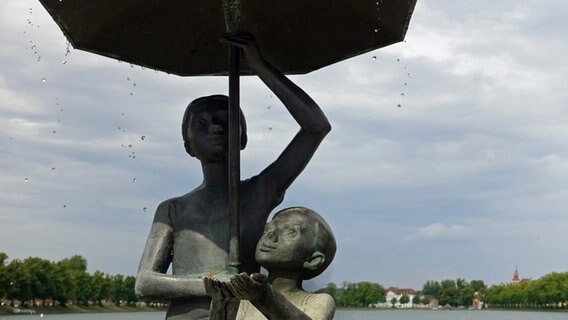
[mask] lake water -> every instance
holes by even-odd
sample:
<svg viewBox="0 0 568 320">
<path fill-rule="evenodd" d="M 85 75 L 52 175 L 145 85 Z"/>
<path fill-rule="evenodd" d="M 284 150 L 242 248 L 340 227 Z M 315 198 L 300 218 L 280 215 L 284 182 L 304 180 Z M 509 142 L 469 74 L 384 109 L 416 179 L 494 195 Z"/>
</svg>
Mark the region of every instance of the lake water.
<svg viewBox="0 0 568 320">
<path fill-rule="evenodd" d="M 446 311 L 400 310 L 372 310 L 368 311 L 356 310 L 337 310 L 335 320 L 568 320 L 568 312 L 541 312 L 487 311 Z M 165 312 L 141 312 L 139 313 L 109 313 L 87 314 L 74 314 L 56 315 L 47 314 L 42 317 L 39 315 L 20 315 L 0 316 L 0 320 L 98 320 L 164 320 Z"/>
</svg>

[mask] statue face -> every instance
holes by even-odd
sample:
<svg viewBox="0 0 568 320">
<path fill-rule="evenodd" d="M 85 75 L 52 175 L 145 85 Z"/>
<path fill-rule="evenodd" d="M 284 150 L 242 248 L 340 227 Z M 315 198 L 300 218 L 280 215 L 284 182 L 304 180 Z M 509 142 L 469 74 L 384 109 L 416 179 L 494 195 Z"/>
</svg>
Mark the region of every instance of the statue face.
<svg viewBox="0 0 568 320">
<path fill-rule="evenodd" d="M 228 146 L 228 111 L 224 108 L 212 108 L 200 110 L 191 115 L 190 122 L 187 133 L 192 151 L 197 158 L 205 162 L 212 162 L 223 161 L 227 158 Z"/>
<path fill-rule="evenodd" d="M 302 215 L 298 214 L 283 214 L 277 216 L 271 221 L 266 226 L 263 234 L 257 245 L 255 257 L 258 263 L 268 270 L 275 269 L 294 270 L 301 269 L 304 262 L 312 253 L 310 249 L 310 244 L 313 243 L 314 236 L 313 231 L 308 219 Z"/>
</svg>

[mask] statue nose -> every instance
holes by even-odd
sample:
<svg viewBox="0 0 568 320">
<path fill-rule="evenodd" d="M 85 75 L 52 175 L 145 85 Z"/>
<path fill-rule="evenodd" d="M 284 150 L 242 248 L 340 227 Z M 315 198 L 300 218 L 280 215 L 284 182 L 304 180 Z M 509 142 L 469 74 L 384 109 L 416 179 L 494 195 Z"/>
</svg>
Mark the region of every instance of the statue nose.
<svg viewBox="0 0 568 320">
<path fill-rule="evenodd" d="M 278 240 L 278 236 L 276 232 L 272 231 L 270 232 L 268 232 L 267 235 L 268 239 L 269 239 L 274 242 L 277 242 Z"/>
<path fill-rule="evenodd" d="M 212 124 L 209 129 L 210 133 L 217 134 L 223 133 L 224 131 L 224 130 L 223 126 L 216 124 Z"/>
</svg>

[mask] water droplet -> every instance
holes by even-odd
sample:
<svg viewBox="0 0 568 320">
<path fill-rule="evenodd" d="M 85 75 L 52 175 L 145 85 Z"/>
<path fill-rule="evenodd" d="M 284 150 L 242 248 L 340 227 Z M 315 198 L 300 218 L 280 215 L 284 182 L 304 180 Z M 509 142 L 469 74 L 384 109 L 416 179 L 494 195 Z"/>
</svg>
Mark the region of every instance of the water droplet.
<svg viewBox="0 0 568 320">
<path fill-rule="evenodd" d="M 125 116 L 125 113 L 120 114 L 123 116 Z"/>
<path fill-rule="evenodd" d="M 31 50 L 35 50 L 36 48 L 36 46 L 34 45 L 32 45 Z"/>
<path fill-rule="evenodd" d="M 130 77 L 125 78 L 128 80 L 126 81 L 130 81 Z"/>
<path fill-rule="evenodd" d="M 56 132 L 56 130 L 54 130 L 51 132 L 55 134 Z"/>
<path fill-rule="evenodd" d="M 148 208 L 146 207 L 144 207 L 143 210 L 145 212 L 147 212 Z"/>
<path fill-rule="evenodd" d="M 44 314 L 42 312 L 40 315 L 40 318 L 43 318 L 44 316 Z"/>
<path fill-rule="evenodd" d="M 132 181 L 134 182 L 137 182 L 137 179 L 135 178 L 134 177 Z"/>
<path fill-rule="evenodd" d="M 131 91 L 129 95 L 132 96 L 133 94 Z"/>
<path fill-rule="evenodd" d="M 29 182 L 29 178 L 25 178 L 24 180 L 25 182 Z"/>
<path fill-rule="evenodd" d="M 397 62 L 400 62 L 400 59 L 397 59 Z"/>
<path fill-rule="evenodd" d="M 141 135 L 141 139 L 143 142 L 146 138 L 147 137 L 143 135 L 142 137 Z"/>
<path fill-rule="evenodd" d="M 377 60 L 377 56 L 373 56 L 372 59 L 373 60 Z"/>
<path fill-rule="evenodd" d="M 375 34 L 376 33 L 380 32 L 379 31 L 378 27 L 377 29 L 374 29 Z"/>
<path fill-rule="evenodd" d="M 52 167 L 51 170 L 53 172 L 55 172 L 56 168 L 54 167 Z"/>
<path fill-rule="evenodd" d="M 132 145 L 130 144 L 127 146 L 130 148 L 132 148 Z"/>
<path fill-rule="evenodd" d="M 14 284 L 14 282 L 10 282 L 10 285 L 13 286 Z"/>
<path fill-rule="evenodd" d="M 268 130 L 271 131 L 272 131 L 272 127 L 268 127 Z"/>
<path fill-rule="evenodd" d="M 63 65 L 67 64 L 67 60 L 65 60 L 63 61 L 62 62 Z"/>
<path fill-rule="evenodd" d="M 41 58 L 41 56 L 39 56 L 37 60 L 37 62 L 40 62 Z"/>
<path fill-rule="evenodd" d="M 66 208 L 68 206 L 64 204 L 63 207 L 64 208 Z"/>
<path fill-rule="evenodd" d="M 401 108 L 402 106 L 403 105 L 399 104 L 398 103 L 397 108 Z"/>
<path fill-rule="evenodd" d="M 271 110 L 272 105 L 270 105 L 266 108 L 269 110 Z"/>
<path fill-rule="evenodd" d="M 405 96 L 405 93 L 402 93 L 400 94 L 402 98 L 403 97 Z"/>
<path fill-rule="evenodd" d="M 118 130 L 121 130 L 121 127 L 118 127 Z"/>
<path fill-rule="evenodd" d="M 134 66 L 131 62 L 130 67 L 133 68 L 134 68 Z"/>
<path fill-rule="evenodd" d="M 41 81 L 43 83 L 44 83 L 48 80 L 46 78 L 42 78 Z"/>
<path fill-rule="evenodd" d="M 136 83 L 133 83 L 133 86 L 136 87 L 137 86 Z"/>
<path fill-rule="evenodd" d="M 133 154 L 132 159 L 135 159 L 137 157 L 134 155 Z"/>
<path fill-rule="evenodd" d="M 407 86 L 407 83 L 404 83 L 404 86 Z"/>
</svg>

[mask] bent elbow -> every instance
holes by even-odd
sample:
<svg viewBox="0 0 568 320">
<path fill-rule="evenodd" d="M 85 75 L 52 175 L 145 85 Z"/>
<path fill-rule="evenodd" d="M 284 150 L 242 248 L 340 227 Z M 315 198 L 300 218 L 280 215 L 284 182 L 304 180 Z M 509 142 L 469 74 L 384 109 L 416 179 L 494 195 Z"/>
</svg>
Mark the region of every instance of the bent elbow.
<svg viewBox="0 0 568 320">
<path fill-rule="evenodd" d="M 147 297 L 147 289 L 148 285 L 147 283 L 148 281 L 147 276 L 142 273 L 138 273 L 136 277 L 135 285 L 134 290 L 136 296 L 140 299 Z"/>
<path fill-rule="evenodd" d="M 326 120 L 316 124 L 314 124 L 308 127 L 304 127 L 304 131 L 314 134 L 316 134 L 322 138 L 326 136 L 331 130 L 331 124 Z"/>
</svg>

